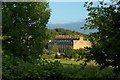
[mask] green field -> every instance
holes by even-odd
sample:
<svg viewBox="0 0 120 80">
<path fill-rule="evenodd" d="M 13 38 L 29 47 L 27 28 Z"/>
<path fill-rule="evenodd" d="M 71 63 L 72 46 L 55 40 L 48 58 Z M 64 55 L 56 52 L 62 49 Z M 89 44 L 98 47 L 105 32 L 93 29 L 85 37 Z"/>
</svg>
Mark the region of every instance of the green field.
<svg viewBox="0 0 120 80">
<path fill-rule="evenodd" d="M 80 64 L 84 62 L 83 60 L 77 61 L 73 59 L 67 59 L 69 60 L 63 59 L 52 59 L 53 61 L 57 60 L 60 61 L 61 64 L 63 64 L 63 66 L 68 66 L 66 65 L 71 66 L 73 65 L 74 66 L 80 66 Z M 94 62 L 96 61 L 92 61 L 86 64 L 91 65 L 97 66 L 98 65 Z"/>
<path fill-rule="evenodd" d="M 88 63 L 86 64 L 88 65 L 84 66 L 84 60 L 86 59 L 78 61 L 75 59 L 66 59 L 68 58 L 62 59 L 54 59 L 54 55 L 43 55 L 43 58 L 49 60 L 53 62 L 55 61 L 59 61 L 62 65 L 63 67 L 58 69 L 59 72 L 61 72 L 62 76 L 72 79 L 76 79 L 87 78 L 113 78 L 115 74 L 113 72 L 113 67 L 103 68 L 102 70 L 99 66 L 98 68 L 98 63 L 97 65 L 95 61 L 86 62 Z"/>
<path fill-rule="evenodd" d="M 84 67 L 81 65 L 79 64 L 84 62 L 82 60 L 80 61 L 76 61 L 72 59 L 72 60 L 58 59 L 52 59 L 52 61 L 59 60 L 57 61 L 61 61 L 60 62 L 63 66 L 64 67 L 59 70 L 63 72 L 62 73 L 63 75 L 72 79 L 88 78 L 114 78 L 112 77 L 116 74 L 113 73 L 113 68 L 111 67 L 103 69 L 100 69 L 97 65 L 96 63 L 95 65 L 95 61 L 90 61 L 92 62 L 87 63 L 88 65 Z"/>
</svg>

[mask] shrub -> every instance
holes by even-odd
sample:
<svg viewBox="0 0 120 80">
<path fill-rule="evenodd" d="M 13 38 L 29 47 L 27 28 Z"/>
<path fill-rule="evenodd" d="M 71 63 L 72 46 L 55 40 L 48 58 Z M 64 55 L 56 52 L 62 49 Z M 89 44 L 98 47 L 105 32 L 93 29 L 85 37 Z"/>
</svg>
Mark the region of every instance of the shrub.
<svg viewBox="0 0 120 80">
<path fill-rule="evenodd" d="M 56 54 L 48 54 L 50 55 L 46 54 L 44 54 L 40 57 L 46 59 L 54 59 L 55 55 Z"/>
<path fill-rule="evenodd" d="M 56 79 L 62 78 L 61 77 L 61 72 L 60 68 L 62 68 L 62 66 L 59 61 L 54 61 L 54 62 L 46 60 L 37 60 L 33 59 L 32 62 L 26 62 L 18 58 L 9 57 L 7 58 L 3 58 L 3 66 L 2 64 L 3 70 L 3 79 L 14 80 L 21 80 L 26 79 L 24 80 L 28 79 L 41 80 Z"/>
</svg>

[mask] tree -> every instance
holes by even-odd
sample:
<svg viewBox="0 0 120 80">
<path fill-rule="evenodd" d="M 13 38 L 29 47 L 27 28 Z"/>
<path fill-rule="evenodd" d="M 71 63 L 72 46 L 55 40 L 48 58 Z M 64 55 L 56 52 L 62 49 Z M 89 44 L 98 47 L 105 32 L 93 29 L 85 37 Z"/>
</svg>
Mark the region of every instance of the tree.
<svg viewBox="0 0 120 80">
<path fill-rule="evenodd" d="M 86 28 L 93 29 L 98 29 L 98 32 L 94 33 L 91 34 L 91 39 L 93 43 L 93 45 L 91 51 L 90 51 L 96 61 L 100 66 L 105 67 L 111 66 L 115 67 L 115 68 L 119 73 L 120 71 L 120 63 L 119 59 L 120 55 L 120 37 L 119 39 L 120 35 L 119 36 L 120 32 L 120 26 L 119 28 L 120 22 L 120 0 L 119 2 L 111 4 L 112 5 L 107 5 L 106 3 L 100 2 L 100 5 L 96 6 L 98 7 L 93 7 L 92 4 L 93 4 L 92 2 L 88 3 L 86 2 L 85 6 L 89 12 L 88 16 L 89 16 L 86 20 L 87 24 L 85 24 L 84 29 L 88 29 Z"/>
<path fill-rule="evenodd" d="M 54 54 L 57 54 L 58 51 L 59 53 L 58 46 L 56 43 L 52 46 L 52 50 Z"/>
<path fill-rule="evenodd" d="M 50 16 L 50 14 L 49 3 L 47 2 L 21 2 L 17 3 L 15 2 L 7 3 L 9 2 L 4 2 L 3 1 L 2 6 L 3 4 L 2 11 L 3 16 L 2 14 L 3 28 L 2 26 L 3 32 L 3 55 L 7 55 L 15 57 L 19 57 L 25 60 L 26 60 L 31 56 L 36 58 L 37 56 L 42 54 L 44 46 L 45 46 L 47 40 L 46 29 L 47 31 L 46 25 Z"/>
<path fill-rule="evenodd" d="M 85 40 L 86 39 L 88 35 L 86 34 L 81 33 L 73 31 L 68 30 L 61 28 L 57 28 L 55 29 L 48 29 L 48 35 L 52 36 L 51 37 L 51 39 L 56 35 L 80 35 L 84 36 Z"/>
<path fill-rule="evenodd" d="M 66 52 L 64 52 L 67 57 L 69 58 L 73 58 L 74 54 L 74 51 L 70 45 L 65 51 Z"/>
<path fill-rule="evenodd" d="M 43 50 L 43 54 L 48 54 L 48 51 L 45 47 Z"/>
</svg>

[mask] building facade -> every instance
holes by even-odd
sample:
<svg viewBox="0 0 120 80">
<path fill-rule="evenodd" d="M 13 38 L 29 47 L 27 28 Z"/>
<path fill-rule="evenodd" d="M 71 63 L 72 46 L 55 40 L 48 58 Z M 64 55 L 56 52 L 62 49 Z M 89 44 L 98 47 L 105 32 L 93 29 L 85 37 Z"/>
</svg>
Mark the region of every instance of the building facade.
<svg viewBox="0 0 120 80">
<path fill-rule="evenodd" d="M 83 40 L 83 36 L 77 35 L 56 35 L 53 40 L 49 40 L 48 45 L 48 50 L 51 51 L 54 45 L 57 45 L 57 47 L 59 51 L 59 53 L 63 53 L 68 47 L 72 47 L 73 49 L 77 49 L 87 47 L 92 47 L 92 43 L 88 40 Z"/>
</svg>

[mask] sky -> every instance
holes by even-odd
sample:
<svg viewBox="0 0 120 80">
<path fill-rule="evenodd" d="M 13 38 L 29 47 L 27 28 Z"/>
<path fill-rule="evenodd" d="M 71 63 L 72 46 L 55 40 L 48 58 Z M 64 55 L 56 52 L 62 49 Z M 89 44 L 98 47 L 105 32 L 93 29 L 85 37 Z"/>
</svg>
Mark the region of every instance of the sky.
<svg viewBox="0 0 120 80">
<path fill-rule="evenodd" d="M 84 4 L 84 2 L 50 2 L 50 8 L 52 9 L 51 16 L 49 22 L 51 24 L 62 24 L 66 23 L 79 22 L 84 20 L 87 16 L 87 12 L 83 6 Z"/>
<path fill-rule="evenodd" d="M 101 0 L 48 0 L 46 1 L 55 2 L 89 2 L 87 1 L 91 2 L 92 1 L 93 2 L 102 1 L 104 0 Z M 104 1 L 105 2 L 109 2 L 111 0 L 105 0 Z M 114 0 L 114 1 L 115 1 L 116 0 Z"/>
<path fill-rule="evenodd" d="M 91 30 L 93 31 L 87 30 L 88 31 L 80 30 L 80 27 L 83 27 L 85 23 L 85 19 L 86 19 L 88 15 L 88 10 L 87 12 L 85 7 L 82 6 L 84 6 L 84 2 L 50 2 L 50 6 L 52 13 L 51 11 L 51 16 L 47 25 L 48 27 L 48 29 L 62 28 L 70 30 L 84 33 L 88 34 L 88 33 L 96 31 L 97 30 Z M 94 6 L 99 4 L 96 2 L 95 1 Z M 106 2 L 109 4 L 110 4 L 110 2 Z"/>
</svg>

